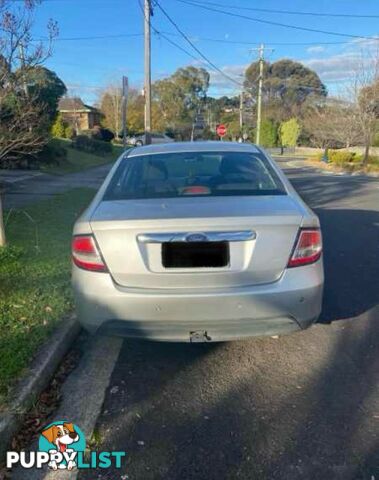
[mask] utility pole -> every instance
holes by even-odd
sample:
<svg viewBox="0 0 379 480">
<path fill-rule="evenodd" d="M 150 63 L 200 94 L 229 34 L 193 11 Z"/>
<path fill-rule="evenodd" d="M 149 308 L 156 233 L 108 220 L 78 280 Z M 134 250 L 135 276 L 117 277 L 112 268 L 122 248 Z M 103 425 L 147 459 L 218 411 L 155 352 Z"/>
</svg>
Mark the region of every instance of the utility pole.
<svg viewBox="0 0 379 480">
<path fill-rule="evenodd" d="M 145 75 L 144 82 L 145 110 L 145 143 L 150 145 L 151 141 L 151 32 L 150 27 L 151 7 L 150 0 L 144 0 L 144 71 Z"/>
<path fill-rule="evenodd" d="M 244 95 L 243 86 L 241 89 L 240 95 L 240 99 L 239 116 L 239 123 L 241 134 L 244 132 L 242 132 L 243 128 L 243 105 Z"/>
<path fill-rule="evenodd" d="M 127 118 L 127 110 L 128 88 L 128 77 L 124 76 L 123 75 L 122 84 L 122 120 L 123 140 L 123 144 L 124 148 L 126 148 L 126 144 L 127 124 L 126 122 Z"/>
<path fill-rule="evenodd" d="M 262 110 L 262 93 L 263 79 L 264 57 L 264 46 L 265 45 L 261 44 L 259 50 L 259 81 L 258 88 L 257 111 L 257 119 L 256 138 L 256 142 L 258 146 L 260 143 L 261 132 Z"/>
</svg>

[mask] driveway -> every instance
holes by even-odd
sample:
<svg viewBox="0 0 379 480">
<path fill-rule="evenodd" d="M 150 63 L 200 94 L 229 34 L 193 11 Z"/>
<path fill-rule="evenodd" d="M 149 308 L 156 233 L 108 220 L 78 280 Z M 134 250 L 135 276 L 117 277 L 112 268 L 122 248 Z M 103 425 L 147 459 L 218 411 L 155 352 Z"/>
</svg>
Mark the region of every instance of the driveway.
<svg viewBox="0 0 379 480">
<path fill-rule="evenodd" d="M 111 168 L 112 164 L 107 164 L 83 171 L 64 175 L 52 175 L 39 172 L 25 171 L 0 171 L 0 181 L 4 181 L 6 188 L 4 199 L 5 208 L 25 208 L 31 203 L 66 191 L 72 188 L 79 187 L 87 187 L 98 188 Z"/>
<path fill-rule="evenodd" d="M 126 470 L 122 472 L 79 472 L 80 479 L 109 478 L 188 480 L 253 479 L 307 480 L 362 479 L 372 480 L 379 478 L 379 290 L 379 181 L 374 178 L 324 175 L 304 166 L 290 167 L 290 163 L 280 162 L 298 191 L 320 215 L 324 235 L 326 276 L 324 310 L 320 323 L 307 331 L 278 338 L 259 338 L 238 342 L 204 345 L 170 344 L 125 340 L 114 370 L 97 427 L 98 450 L 125 450 L 128 454 Z"/>
</svg>

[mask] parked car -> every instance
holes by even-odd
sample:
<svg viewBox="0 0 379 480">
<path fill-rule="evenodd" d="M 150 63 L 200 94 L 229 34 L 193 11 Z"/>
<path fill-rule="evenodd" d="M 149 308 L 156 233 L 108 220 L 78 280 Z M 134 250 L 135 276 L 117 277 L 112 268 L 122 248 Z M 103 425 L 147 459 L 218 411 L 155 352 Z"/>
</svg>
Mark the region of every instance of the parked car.
<svg viewBox="0 0 379 480">
<path fill-rule="evenodd" d="M 250 144 L 222 142 L 190 142 L 147 146 L 126 151 L 118 160 L 90 205 L 75 224 L 72 245 L 73 271 L 72 278 L 79 320 L 86 329 L 95 332 L 166 341 L 223 341 L 259 335 L 279 335 L 307 328 L 317 320 L 321 309 L 323 282 L 322 239 L 318 218 L 302 201 L 279 168 L 261 148 Z"/>
<path fill-rule="evenodd" d="M 166 134 L 162 133 L 151 133 L 151 144 L 170 143 L 174 142 L 174 140 Z M 136 136 L 128 138 L 128 143 L 129 143 L 134 146 L 141 146 L 146 144 L 146 134 Z"/>
</svg>

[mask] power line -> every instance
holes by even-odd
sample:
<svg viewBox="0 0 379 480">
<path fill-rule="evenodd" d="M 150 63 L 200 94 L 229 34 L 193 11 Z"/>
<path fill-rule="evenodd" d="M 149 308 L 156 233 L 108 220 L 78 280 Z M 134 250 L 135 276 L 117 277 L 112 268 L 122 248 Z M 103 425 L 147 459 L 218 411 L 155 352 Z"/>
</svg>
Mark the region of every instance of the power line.
<svg viewBox="0 0 379 480">
<path fill-rule="evenodd" d="M 143 36 L 143 33 L 132 33 L 128 34 L 124 34 L 102 35 L 93 36 L 73 37 L 59 37 L 54 40 L 55 41 L 68 41 L 87 40 L 91 40 L 118 38 L 134 37 L 138 37 Z M 41 38 L 42 40 L 46 40 L 46 38 Z"/>
<path fill-rule="evenodd" d="M 54 42 L 67 41 L 79 41 L 107 39 L 122 38 L 135 37 L 139 37 L 143 36 L 143 33 L 132 33 L 128 34 L 115 34 L 97 35 L 89 36 L 67 37 L 58 37 L 54 39 Z M 31 41 L 36 42 L 51 42 L 46 36 L 39 36 L 41 37 L 36 37 Z"/>
<path fill-rule="evenodd" d="M 65 41 L 79 41 L 108 39 L 119 38 L 138 37 L 142 37 L 144 33 L 122 33 L 118 34 L 109 34 L 88 36 L 68 37 L 59 37 L 54 40 L 54 42 Z M 346 41 L 326 42 L 320 41 L 318 42 L 264 42 L 265 45 L 270 46 L 301 46 L 324 45 L 343 45 L 351 43 L 351 41 Z M 255 46 L 259 46 L 260 42 L 255 42 L 239 40 L 233 40 L 216 38 L 197 36 L 196 34 L 196 40 L 211 42 L 229 44 L 235 44 Z M 154 33 L 159 33 L 163 38 L 165 35 L 179 37 L 182 35 L 172 32 L 159 31 Z M 36 40 L 41 41 L 48 41 L 48 37 L 37 37 Z M 370 37 L 371 40 L 379 41 L 379 37 Z M 362 37 L 363 39 L 367 37 Z"/>
<path fill-rule="evenodd" d="M 156 5 L 175 28 L 179 33 L 189 44 L 210 66 L 221 74 L 221 75 L 237 85 L 241 87 L 243 85 L 228 75 L 204 55 L 194 44 L 190 39 L 180 28 L 177 24 L 168 14 L 158 2 L 157 0 L 155 3 Z"/>
<path fill-rule="evenodd" d="M 226 11 L 222 10 L 212 7 L 207 6 L 203 4 L 188 0 L 176 0 L 178 2 L 192 6 L 198 7 L 205 10 L 214 12 L 255 22 L 287 28 L 304 31 L 315 33 L 319 33 L 343 37 L 362 39 L 372 39 L 377 40 L 377 37 L 369 37 L 351 34 L 330 31 L 318 29 L 314 29 L 306 27 L 301 27 L 297 25 L 293 25 L 261 19 L 254 17 L 249 16 Z"/>
<path fill-rule="evenodd" d="M 282 14 L 307 16 L 328 17 L 333 17 L 356 18 L 372 18 L 374 19 L 379 18 L 379 13 L 378 15 L 366 14 L 340 14 L 312 12 L 300 11 L 278 10 L 272 9 L 268 9 L 252 7 L 247 7 L 241 6 L 216 3 L 207 1 L 200 0 L 197 2 L 206 5 L 215 6 L 224 8 L 251 11 L 255 11 L 265 13 Z"/>
<path fill-rule="evenodd" d="M 270 46 L 301 46 L 324 45 L 342 45 L 347 44 L 352 42 L 350 41 L 345 42 L 341 41 L 339 42 L 264 42 L 265 45 Z M 259 46 L 261 44 L 258 42 L 256 42 L 237 40 L 219 39 L 215 38 L 196 36 L 196 39 L 200 41 L 205 41 L 218 43 L 231 44 L 235 44 L 255 46 Z M 177 34 L 170 32 L 163 32 L 169 35 L 179 36 Z M 379 42 L 379 36 L 377 39 Z"/>
<path fill-rule="evenodd" d="M 179 49 L 193 59 L 200 62 L 205 65 L 205 63 L 200 60 L 195 56 L 187 50 L 175 42 L 174 42 L 170 39 L 163 33 L 158 31 L 155 31 L 155 29 L 153 29 L 158 36 L 164 39 L 169 43 Z"/>
<path fill-rule="evenodd" d="M 151 27 L 153 31 L 158 37 L 162 38 L 175 47 L 180 50 L 188 56 L 206 66 L 209 67 L 209 65 L 198 58 L 186 49 L 169 38 L 165 35 L 170 35 L 170 33 L 166 32 L 162 32 L 155 28 L 153 24 L 151 22 Z M 145 13 L 141 4 L 141 0 L 138 0 L 139 5 L 143 13 Z M 176 35 L 172 33 L 171 33 L 171 35 Z M 241 86 L 240 84 L 237 85 Z M 225 73 L 224 76 L 226 75 Z"/>
<path fill-rule="evenodd" d="M 162 38 L 172 45 L 174 46 L 193 59 L 197 61 L 199 61 L 204 64 L 204 63 L 183 47 L 178 44 L 170 39 L 166 35 L 170 34 L 166 32 L 164 33 L 155 28 L 151 21 L 151 27 L 153 31 L 158 37 Z M 143 5 L 142 7 L 141 0 L 138 0 L 138 2 L 139 6 L 143 13 L 144 15 Z"/>
</svg>

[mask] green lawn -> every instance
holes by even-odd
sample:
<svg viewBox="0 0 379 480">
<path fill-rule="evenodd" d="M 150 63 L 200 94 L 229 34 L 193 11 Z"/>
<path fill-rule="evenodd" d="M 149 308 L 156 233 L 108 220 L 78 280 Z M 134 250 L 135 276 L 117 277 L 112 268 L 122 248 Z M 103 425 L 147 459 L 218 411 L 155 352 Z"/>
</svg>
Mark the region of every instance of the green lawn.
<svg viewBox="0 0 379 480">
<path fill-rule="evenodd" d="M 63 147 L 67 153 L 67 158 L 63 160 L 60 160 L 58 164 L 53 163 L 47 164 L 42 164 L 40 168 L 47 173 L 60 174 L 71 173 L 81 171 L 86 169 L 115 161 L 123 151 L 123 146 L 113 145 L 113 150 L 112 154 L 103 156 L 85 152 L 70 147 L 70 140 L 58 139 L 52 139 L 51 144 L 56 146 Z"/>
<path fill-rule="evenodd" d="M 71 311 L 73 307 L 70 285 L 70 244 L 73 222 L 90 201 L 95 192 L 91 189 L 80 188 L 72 190 L 66 193 L 32 205 L 25 210 L 36 223 L 35 225 L 20 211 L 16 211 L 10 218 L 6 229 L 8 246 L 0 249 L 0 404 L 5 402 L 9 389 L 23 370 L 30 362 L 39 345 L 43 342 L 60 319 Z"/>
</svg>

